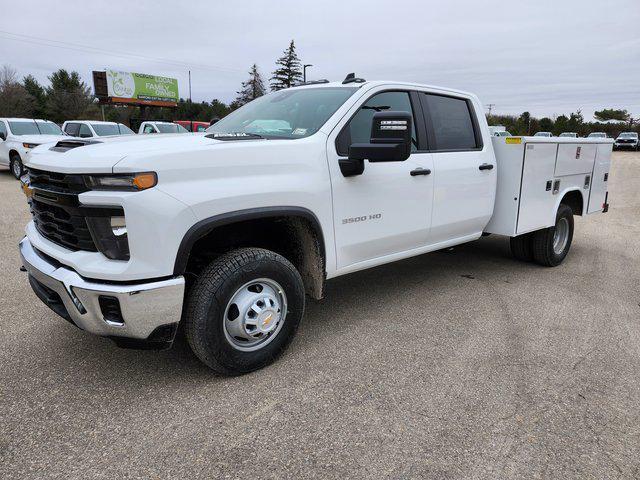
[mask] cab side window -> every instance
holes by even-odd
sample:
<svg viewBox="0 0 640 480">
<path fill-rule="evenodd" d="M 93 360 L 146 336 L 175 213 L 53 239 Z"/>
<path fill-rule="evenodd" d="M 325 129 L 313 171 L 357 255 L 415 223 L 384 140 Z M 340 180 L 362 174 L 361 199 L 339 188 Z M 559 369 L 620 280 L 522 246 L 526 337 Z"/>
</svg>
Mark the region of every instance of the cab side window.
<svg viewBox="0 0 640 480">
<path fill-rule="evenodd" d="M 143 132 L 144 133 L 155 133 L 154 127 L 151 125 L 145 125 Z"/>
<path fill-rule="evenodd" d="M 7 135 L 7 129 L 3 121 L 0 121 L 0 140 L 2 139 L 6 139 Z"/>
<path fill-rule="evenodd" d="M 65 131 L 68 135 L 76 137 L 79 136 L 80 124 L 76 123 L 68 123 L 65 127 Z"/>
<path fill-rule="evenodd" d="M 433 94 L 421 94 L 421 100 L 425 117 L 429 126 L 430 134 L 429 143 L 433 150 L 439 151 L 448 150 L 471 150 L 483 147 L 477 133 L 470 103 L 465 99 Z"/>
<path fill-rule="evenodd" d="M 412 123 L 412 152 L 417 151 L 417 141 L 415 125 L 415 117 L 408 92 L 396 91 L 390 91 L 377 94 L 370 98 L 357 112 L 339 134 L 336 141 L 336 148 L 339 155 L 348 155 L 350 145 L 354 143 L 368 143 L 370 140 L 373 117 L 376 112 L 385 111 L 401 111 L 411 113 L 414 119 Z"/>
<path fill-rule="evenodd" d="M 93 136 L 91 131 L 87 125 L 81 123 L 79 131 L 79 136 L 83 138 L 93 137 L 91 136 Z"/>
</svg>

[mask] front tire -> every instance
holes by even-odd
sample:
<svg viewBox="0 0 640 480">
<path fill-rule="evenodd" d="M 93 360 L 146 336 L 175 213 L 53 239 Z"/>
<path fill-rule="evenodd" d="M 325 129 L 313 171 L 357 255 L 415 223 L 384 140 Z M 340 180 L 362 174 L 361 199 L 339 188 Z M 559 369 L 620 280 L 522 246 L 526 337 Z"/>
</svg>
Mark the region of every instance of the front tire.
<svg viewBox="0 0 640 480">
<path fill-rule="evenodd" d="M 20 179 L 24 171 L 24 168 L 21 159 L 19 155 L 14 153 L 10 158 L 10 170 L 16 179 Z"/>
<path fill-rule="evenodd" d="M 541 265 L 552 267 L 559 265 L 568 254 L 572 240 L 574 228 L 574 222 L 572 209 L 568 205 L 561 204 L 558 210 L 556 218 L 556 222 L 554 226 L 535 232 L 533 238 L 533 255 L 536 262 Z"/>
<path fill-rule="evenodd" d="M 187 340 L 196 356 L 204 363 L 218 373 L 225 375 L 239 375 L 259 369 L 271 363 L 286 349 L 296 332 L 304 312 L 305 300 L 302 278 L 294 266 L 285 258 L 271 251 L 257 248 L 242 248 L 223 255 L 209 264 L 198 277 L 190 292 L 184 319 Z"/>
</svg>

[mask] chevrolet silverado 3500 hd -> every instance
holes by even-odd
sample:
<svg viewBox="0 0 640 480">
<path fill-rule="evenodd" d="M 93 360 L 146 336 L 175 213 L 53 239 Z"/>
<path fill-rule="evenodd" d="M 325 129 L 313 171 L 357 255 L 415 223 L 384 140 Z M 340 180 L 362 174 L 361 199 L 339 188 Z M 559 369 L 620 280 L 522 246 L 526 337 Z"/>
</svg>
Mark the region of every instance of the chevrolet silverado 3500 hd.
<svg viewBox="0 0 640 480">
<path fill-rule="evenodd" d="M 478 97 L 461 91 L 397 82 L 370 82 L 351 77 L 340 83 L 322 83 L 283 90 L 256 99 L 199 134 L 135 136 L 96 140 L 75 139 L 37 147 L 29 155 L 23 185 L 33 216 L 19 247 L 32 289 L 54 311 L 83 330 L 111 338 L 122 346 L 163 348 L 172 345 L 179 322 L 184 322 L 186 337 L 196 355 L 216 372 L 232 375 L 255 370 L 272 362 L 289 344 L 303 316 L 306 296 L 322 298 L 325 279 L 478 239 L 484 232 L 509 236 L 514 257 L 548 266 L 558 266 L 569 252 L 575 216 L 607 211 L 607 186 L 612 140 L 604 138 L 491 137 Z"/>
</svg>

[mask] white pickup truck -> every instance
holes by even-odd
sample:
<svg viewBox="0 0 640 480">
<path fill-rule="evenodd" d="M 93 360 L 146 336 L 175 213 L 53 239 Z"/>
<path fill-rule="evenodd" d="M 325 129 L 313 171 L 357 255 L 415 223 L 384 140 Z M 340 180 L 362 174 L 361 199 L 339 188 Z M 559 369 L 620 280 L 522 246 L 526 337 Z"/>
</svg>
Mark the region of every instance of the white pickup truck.
<svg viewBox="0 0 640 480">
<path fill-rule="evenodd" d="M 559 265 L 570 251 L 575 217 L 607 210 L 607 180 L 613 141 L 533 137 L 491 137 L 478 97 L 461 91 L 397 82 L 372 82 L 350 77 L 343 82 L 301 86 L 259 97 L 209 128 L 205 134 L 132 136 L 118 139 L 65 141 L 35 148 L 29 158 L 23 187 L 34 215 L 18 248 L 34 292 L 53 310 L 83 330 L 114 339 L 121 346 L 159 348 L 171 346 L 180 321 L 195 355 L 215 371 L 231 375 L 255 370 L 272 362 L 289 344 L 303 316 L 306 296 L 321 299 L 326 279 L 478 239 L 486 232 L 509 236 L 515 257 L 547 266 Z"/>
<path fill-rule="evenodd" d="M 11 172 L 16 178 L 20 178 L 23 173 L 23 163 L 31 150 L 41 144 L 49 143 L 67 138 L 58 125 L 50 121 L 38 119 L 14 118 L 0 118 L 0 165 L 8 166 Z"/>
</svg>

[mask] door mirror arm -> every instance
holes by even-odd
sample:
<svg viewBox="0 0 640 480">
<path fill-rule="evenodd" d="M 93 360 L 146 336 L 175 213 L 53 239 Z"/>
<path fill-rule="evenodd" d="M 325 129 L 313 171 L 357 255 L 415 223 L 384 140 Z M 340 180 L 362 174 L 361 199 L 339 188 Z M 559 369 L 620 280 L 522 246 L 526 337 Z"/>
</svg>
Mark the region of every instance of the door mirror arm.
<svg viewBox="0 0 640 480">
<path fill-rule="evenodd" d="M 360 175 L 364 172 L 364 160 L 358 159 L 347 158 L 345 159 L 339 159 L 339 165 L 341 172 L 344 177 L 348 177 Z"/>
</svg>

